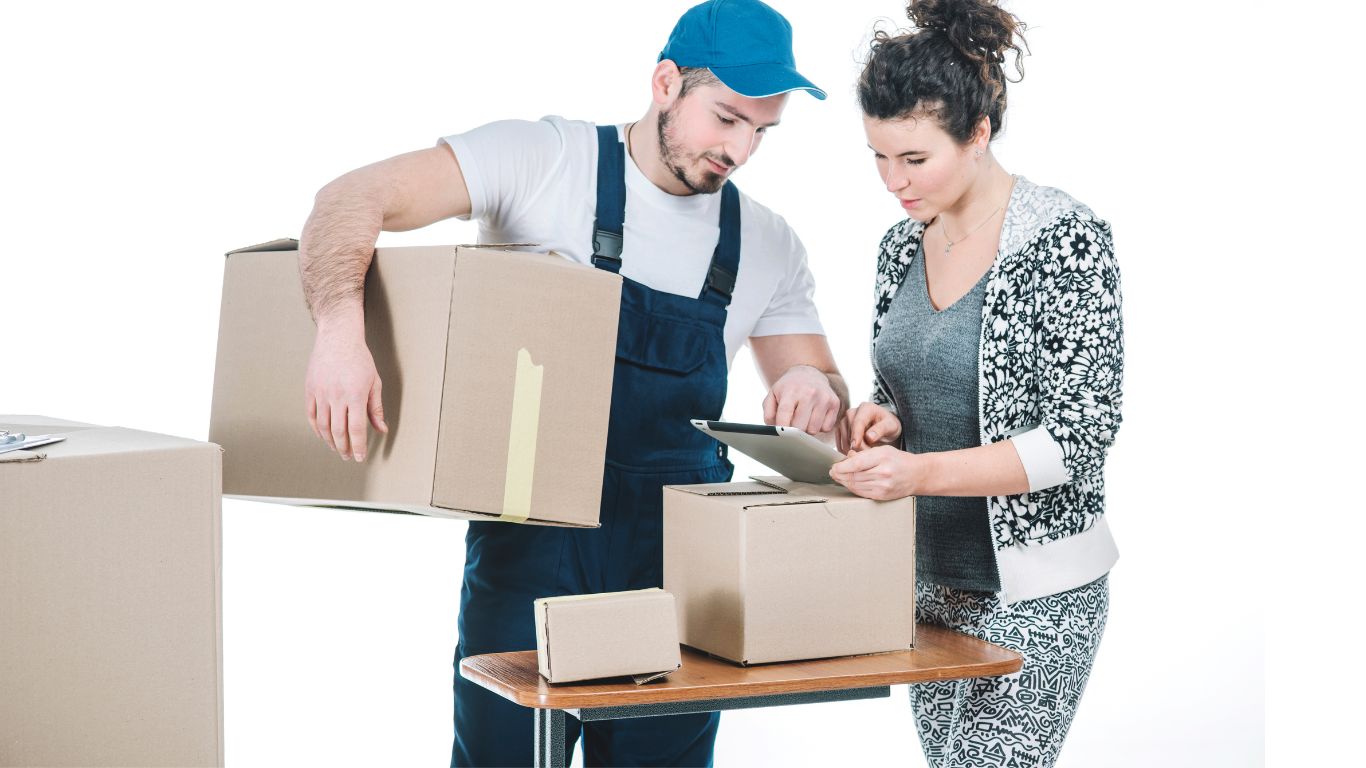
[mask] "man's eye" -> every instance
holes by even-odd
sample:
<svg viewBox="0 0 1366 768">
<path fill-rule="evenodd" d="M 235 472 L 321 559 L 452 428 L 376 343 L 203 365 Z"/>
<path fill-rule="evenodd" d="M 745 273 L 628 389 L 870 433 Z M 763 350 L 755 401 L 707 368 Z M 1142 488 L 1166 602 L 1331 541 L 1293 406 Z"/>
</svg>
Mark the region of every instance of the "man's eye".
<svg viewBox="0 0 1366 768">
<path fill-rule="evenodd" d="M 726 118 L 718 115 L 718 120 L 723 124 L 728 126 L 733 125 L 736 121 L 733 119 Z"/>
<path fill-rule="evenodd" d="M 924 163 L 926 159 L 922 158 L 915 159 L 913 158 L 907 158 L 905 162 L 909 165 L 919 165 Z"/>
</svg>

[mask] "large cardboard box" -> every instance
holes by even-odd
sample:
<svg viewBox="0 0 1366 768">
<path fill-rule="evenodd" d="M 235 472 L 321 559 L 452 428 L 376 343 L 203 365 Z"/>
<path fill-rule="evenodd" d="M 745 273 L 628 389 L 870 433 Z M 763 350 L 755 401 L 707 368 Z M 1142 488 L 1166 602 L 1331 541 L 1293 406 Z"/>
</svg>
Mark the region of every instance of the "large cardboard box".
<svg viewBox="0 0 1366 768">
<path fill-rule="evenodd" d="M 217 445 L 123 428 L 95 426 L 45 417 L 0 416 L 0 428 L 30 434 L 65 434 L 65 441 L 0 455 L 0 766 L 222 766 L 223 760 L 221 601 L 221 451 Z"/>
<path fill-rule="evenodd" d="M 366 338 L 381 378 L 388 436 L 371 430 L 365 463 L 344 462 L 312 432 L 304 411 L 304 381 L 316 329 L 303 299 L 294 240 L 283 240 L 227 254 L 209 439 L 225 448 L 224 492 L 228 495 L 276 502 L 412 512 L 437 516 L 593 527 L 597 525 L 612 387 L 621 277 L 552 255 L 471 246 L 378 248 L 366 281 Z"/>
<path fill-rule="evenodd" d="M 563 596 L 537 599 L 534 603 L 539 672 L 548 682 L 559 683 L 624 676 L 631 676 L 639 685 L 663 677 L 681 667 L 681 659 L 674 597 L 666 591 L 655 588 L 621 592 Z"/>
<path fill-rule="evenodd" d="M 754 482 L 665 487 L 664 492 L 664 588 L 677 597 L 681 643 L 732 661 L 749 664 L 882 652 L 912 648 L 914 641 L 914 497 L 885 503 L 857 497 L 839 485 L 805 485 L 778 476 Z"/>
</svg>

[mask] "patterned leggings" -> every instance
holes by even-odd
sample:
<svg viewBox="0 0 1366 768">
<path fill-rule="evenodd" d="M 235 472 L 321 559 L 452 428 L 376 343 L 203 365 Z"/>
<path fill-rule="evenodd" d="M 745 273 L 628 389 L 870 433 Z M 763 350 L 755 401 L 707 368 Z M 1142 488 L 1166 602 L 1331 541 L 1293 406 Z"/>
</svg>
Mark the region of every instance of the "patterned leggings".
<svg viewBox="0 0 1366 768">
<path fill-rule="evenodd" d="M 1108 577 L 1050 596 L 1003 606 L 993 593 L 967 592 L 930 584 L 917 585 L 918 620 L 944 626 L 1023 653 L 1025 660 L 1020 672 L 1009 675 L 910 686 L 911 703 L 924 754 L 931 768 L 957 768 L 995 766 L 1030 768 L 1054 765 L 1079 703 L 1106 623 L 1109 603 Z"/>
</svg>

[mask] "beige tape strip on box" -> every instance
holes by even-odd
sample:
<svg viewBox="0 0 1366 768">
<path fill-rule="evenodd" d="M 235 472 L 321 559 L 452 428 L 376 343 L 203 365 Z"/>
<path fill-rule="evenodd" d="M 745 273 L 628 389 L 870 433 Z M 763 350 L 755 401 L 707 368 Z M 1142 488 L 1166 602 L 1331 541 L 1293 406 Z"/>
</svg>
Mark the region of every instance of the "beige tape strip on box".
<svg viewBox="0 0 1366 768">
<path fill-rule="evenodd" d="M 498 519 L 502 521 L 520 523 L 529 518 L 533 486 L 544 366 L 534 365 L 529 350 L 520 348 L 518 354 L 505 477 L 503 512 Z"/>
</svg>

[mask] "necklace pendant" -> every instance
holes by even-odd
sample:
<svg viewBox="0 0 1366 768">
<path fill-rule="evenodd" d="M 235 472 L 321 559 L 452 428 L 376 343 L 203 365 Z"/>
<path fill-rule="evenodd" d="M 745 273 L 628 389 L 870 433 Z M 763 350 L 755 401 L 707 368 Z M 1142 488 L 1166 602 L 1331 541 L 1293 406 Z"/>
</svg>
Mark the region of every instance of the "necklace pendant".
<svg viewBox="0 0 1366 768">
<path fill-rule="evenodd" d="M 945 258 L 946 257 L 950 256 L 952 245 L 951 243 L 945 245 L 944 254 Z"/>
</svg>

